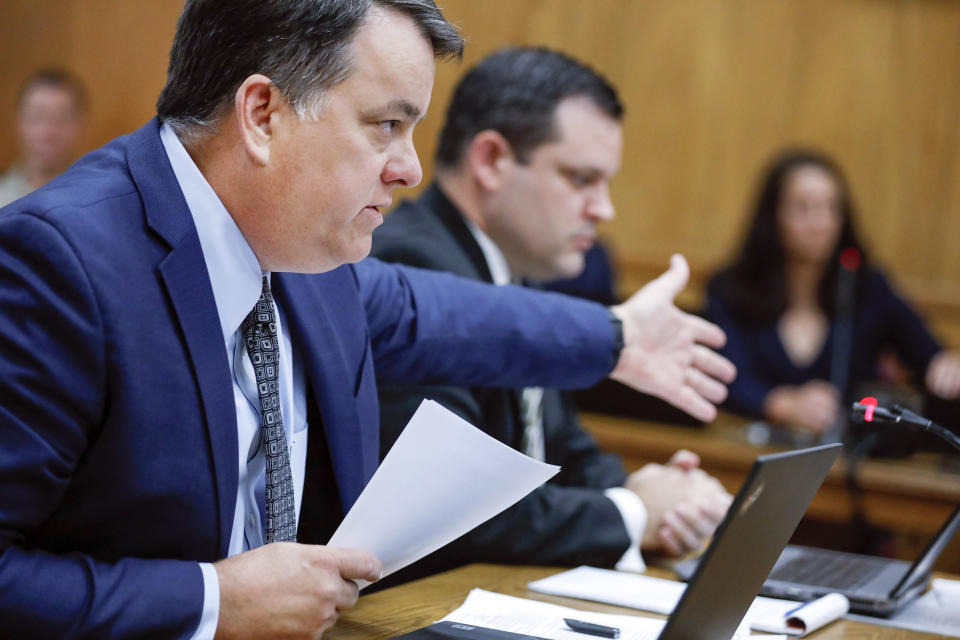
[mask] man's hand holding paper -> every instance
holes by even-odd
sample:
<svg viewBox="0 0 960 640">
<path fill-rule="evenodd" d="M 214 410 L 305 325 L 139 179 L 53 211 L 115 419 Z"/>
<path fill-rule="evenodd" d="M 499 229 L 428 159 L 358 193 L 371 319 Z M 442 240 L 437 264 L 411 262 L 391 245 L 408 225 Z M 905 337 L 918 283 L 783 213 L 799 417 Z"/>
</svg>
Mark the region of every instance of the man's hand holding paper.
<svg viewBox="0 0 960 640">
<path fill-rule="evenodd" d="M 361 549 L 376 556 L 383 564 L 383 576 L 387 576 L 443 546 L 509 507 L 557 473 L 559 467 L 534 460 L 484 433 L 435 402 L 426 400 L 422 404 L 330 541 L 329 545 Z"/>
</svg>

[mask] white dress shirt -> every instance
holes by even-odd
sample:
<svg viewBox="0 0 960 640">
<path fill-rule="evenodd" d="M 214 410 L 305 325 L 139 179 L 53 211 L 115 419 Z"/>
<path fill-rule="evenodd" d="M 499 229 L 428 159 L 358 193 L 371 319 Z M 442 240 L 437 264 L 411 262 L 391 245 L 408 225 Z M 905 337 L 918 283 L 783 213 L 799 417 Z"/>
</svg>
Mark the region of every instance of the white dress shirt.
<svg viewBox="0 0 960 640">
<path fill-rule="evenodd" d="M 271 274 L 263 272 L 253 251 L 233 219 L 170 127 L 165 124 L 161 126 L 160 137 L 197 229 L 221 325 L 227 357 L 233 379 L 233 391 L 237 418 L 239 483 L 228 555 L 232 556 L 264 544 L 263 524 L 264 520 L 265 458 L 261 445 L 259 402 L 254 371 L 239 331 L 242 323 L 260 297 L 263 277 Z M 307 443 L 305 381 L 301 362 L 294 354 L 285 325 L 284 311 L 275 304 L 280 352 L 280 370 L 279 387 L 282 415 L 289 450 L 298 522 L 302 499 Z M 200 563 L 204 579 L 203 614 L 193 638 L 213 638 L 219 617 L 219 584 L 215 568 L 210 563 Z"/>
<path fill-rule="evenodd" d="M 612 501 L 620 513 L 631 543 L 616 565 L 618 570 L 643 571 L 646 567 L 640 551 L 643 530 L 647 520 L 647 510 L 642 500 L 632 491 L 623 487 L 612 487 L 604 490 L 605 496 Z M 494 284 L 499 286 L 510 284 L 512 278 L 506 257 L 492 239 L 470 220 L 463 218 L 481 249 Z M 532 450 L 523 452 L 542 461 L 545 442 L 543 433 L 542 412 L 540 410 L 540 419 L 534 424 L 524 416 L 525 431 L 538 428 L 541 432 L 537 435 L 525 433 L 524 441 L 538 443 L 532 446 Z M 523 389 L 523 404 L 537 403 L 542 399 L 543 389 L 539 387 Z"/>
</svg>

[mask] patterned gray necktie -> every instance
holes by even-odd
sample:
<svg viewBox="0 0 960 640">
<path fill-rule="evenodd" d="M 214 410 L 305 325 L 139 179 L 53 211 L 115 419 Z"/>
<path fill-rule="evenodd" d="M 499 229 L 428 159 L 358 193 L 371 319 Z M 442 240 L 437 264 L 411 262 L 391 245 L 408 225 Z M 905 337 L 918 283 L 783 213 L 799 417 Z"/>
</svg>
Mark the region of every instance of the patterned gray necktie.
<svg viewBox="0 0 960 640">
<path fill-rule="evenodd" d="M 545 461 L 545 439 L 543 419 L 543 401 L 544 389 L 540 387 L 529 387 L 523 389 L 521 395 L 521 416 L 524 427 L 522 442 L 523 452 L 528 456 L 541 462 Z"/>
<path fill-rule="evenodd" d="M 296 541 L 296 523 L 295 502 L 290 461 L 280 406 L 279 385 L 279 347 L 277 326 L 269 283 L 264 276 L 261 296 L 242 324 L 245 345 L 254 369 L 260 406 L 261 420 L 261 447 L 265 453 L 265 507 L 266 521 L 265 526 L 266 542 Z"/>
</svg>

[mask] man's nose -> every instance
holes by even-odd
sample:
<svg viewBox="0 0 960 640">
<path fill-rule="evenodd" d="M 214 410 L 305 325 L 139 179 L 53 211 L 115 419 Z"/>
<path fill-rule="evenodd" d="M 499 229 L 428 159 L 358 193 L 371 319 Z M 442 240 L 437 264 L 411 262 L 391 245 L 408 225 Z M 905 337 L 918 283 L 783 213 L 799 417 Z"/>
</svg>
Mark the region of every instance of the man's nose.
<svg viewBox="0 0 960 640">
<path fill-rule="evenodd" d="M 597 187 L 596 191 L 588 200 L 586 208 L 586 212 L 589 218 L 598 221 L 608 221 L 614 218 L 615 209 L 610 197 L 609 188 L 605 183 Z"/>
<path fill-rule="evenodd" d="M 423 173 L 414 145 L 411 139 L 407 144 L 388 160 L 382 172 L 382 180 L 386 183 L 391 183 L 395 186 L 415 187 L 421 182 Z"/>
</svg>

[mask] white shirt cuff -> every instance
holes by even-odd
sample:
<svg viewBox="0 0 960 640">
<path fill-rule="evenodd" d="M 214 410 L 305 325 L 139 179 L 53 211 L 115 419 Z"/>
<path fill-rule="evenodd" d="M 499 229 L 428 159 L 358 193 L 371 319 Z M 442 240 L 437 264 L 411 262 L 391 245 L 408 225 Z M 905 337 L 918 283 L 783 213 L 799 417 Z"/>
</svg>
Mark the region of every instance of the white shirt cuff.
<svg viewBox="0 0 960 640">
<path fill-rule="evenodd" d="M 220 598 L 219 581 L 216 570 L 211 563 L 199 563 L 202 572 L 204 585 L 204 596 L 202 613 L 200 623 L 192 636 L 192 640 L 213 640 L 218 623 Z"/>
<path fill-rule="evenodd" d="M 642 500 L 632 491 L 623 487 L 612 487 L 604 491 L 605 496 L 611 500 L 619 511 L 631 542 L 630 546 L 614 567 L 618 570 L 642 572 L 646 569 L 646 565 L 641 555 L 640 545 L 647 520 L 647 510 Z"/>
</svg>

